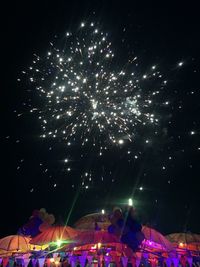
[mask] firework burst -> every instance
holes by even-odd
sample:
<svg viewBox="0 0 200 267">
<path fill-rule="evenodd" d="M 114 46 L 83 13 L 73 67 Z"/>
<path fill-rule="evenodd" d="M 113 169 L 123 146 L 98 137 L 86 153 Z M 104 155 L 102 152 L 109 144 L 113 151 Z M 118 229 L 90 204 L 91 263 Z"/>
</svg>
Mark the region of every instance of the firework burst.
<svg viewBox="0 0 200 267">
<path fill-rule="evenodd" d="M 108 35 L 96 28 L 94 22 L 87 26 L 83 22 L 75 34 L 70 33 L 66 33 L 64 48 L 60 49 L 54 43 L 50 43 L 50 49 L 44 57 L 40 57 L 36 55 L 28 71 L 24 72 L 28 75 L 30 81 L 37 90 L 44 103 L 40 108 L 31 108 L 31 112 L 37 111 L 39 119 L 41 123 L 42 131 L 41 137 L 46 138 L 56 138 L 63 139 L 68 146 L 75 142 L 83 146 L 90 146 L 97 147 L 100 154 L 105 150 L 113 146 L 121 146 L 125 143 L 133 142 L 138 133 L 138 129 L 152 128 L 154 132 L 154 128 L 159 124 L 159 117 L 156 111 L 158 104 L 157 97 L 164 88 L 167 82 L 156 65 L 150 67 L 146 73 L 142 73 L 138 71 L 137 57 L 135 57 L 126 64 L 126 66 L 120 67 L 115 58 Z"/>
</svg>

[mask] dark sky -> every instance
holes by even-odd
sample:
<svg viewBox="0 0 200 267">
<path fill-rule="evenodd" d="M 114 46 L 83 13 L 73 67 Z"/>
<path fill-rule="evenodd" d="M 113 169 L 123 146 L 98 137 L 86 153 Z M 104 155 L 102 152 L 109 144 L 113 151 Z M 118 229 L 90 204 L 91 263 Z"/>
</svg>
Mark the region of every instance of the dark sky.
<svg viewBox="0 0 200 267">
<path fill-rule="evenodd" d="M 168 1 L 158 4 L 136 3 L 139 1 L 56 1 L 23 1 L 7 2 L 1 10 L 1 123 L 1 229 L 0 236 L 16 233 L 17 229 L 26 222 L 34 209 L 46 208 L 48 212 L 65 221 L 71 209 L 70 224 L 81 216 L 91 212 L 95 212 L 104 208 L 109 210 L 116 205 L 120 205 L 126 201 L 134 190 L 134 201 L 142 222 L 148 223 L 165 234 L 175 232 L 189 231 L 199 233 L 200 214 L 199 216 L 200 190 L 199 174 L 200 144 L 199 136 L 200 132 L 199 112 L 200 108 L 200 90 L 199 73 L 200 69 L 199 54 L 200 41 L 199 32 L 200 22 L 199 18 L 198 7 L 189 2 L 185 4 L 177 1 L 171 5 Z M 63 161 L 69 154 L 75 160 L 81 152 L 78 145 L 69 152 L 61 141 L 43 140 L 39 137 L 41 130 L 37 117 L 23 110 L 23 102 L 26 102 L 28 83 L 18 83 L 17 79 L 23 69 L 30 65 L 34 53 L 41 54 L 48 52 L 49 44 L 56 34 L 61 40 L 67 31 L 78 27 L 82 21 L 86 22 L 97 21 L 109 34 L 121 65 L 132 53 L 136 54 L 142 63 L 143 68 L 151 64 L 158 63 L 170 77 L 171 87 L 169 91 L 170 111 L 162 117 L 169 115 L 171 123 L 164 119 L 161 126 L 163 133 L 154 144 L 146 149 L 131 146 L 131 151 L 141 151 L 139 159 L 128 161 L 127 157 L 123 156 L 127 147 L 119 151 L 114 149 L 100 160 L 95 159 L 95 155 L 90 154 L 85 160 L 71 163 L 72 172 L 68 172 Z M 87 189 L 79 188 L 81 174 L 91 171 L 92 185 Z M 33 90 L 31 95 L 35 103 L 39 102 L 37 94 Z M 182 61 L 184 62 L 181 72 L 176 70 L 177 64 Z M 22 110 L 24 114 L 21 118 L 17 116 Z M 143 190 L 138 189 L 143 186 Z"/>
</svg>

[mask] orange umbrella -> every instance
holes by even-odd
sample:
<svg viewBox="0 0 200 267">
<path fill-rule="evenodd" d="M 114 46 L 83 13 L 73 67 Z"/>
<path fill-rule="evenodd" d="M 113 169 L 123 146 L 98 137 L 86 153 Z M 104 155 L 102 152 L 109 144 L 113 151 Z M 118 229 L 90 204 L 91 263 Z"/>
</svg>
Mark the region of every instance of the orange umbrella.
<svg viewBox="0 0 200 267">
<path fill-rule="evenodd" d="M 186 249 L 194 251 L 200 251 L 200 234 L 184 233 L 174 233 L 166 236 L 166 237 L 169 241 L 173 243 L 174 247 L 178 248 L 176 249 L 184 250 Z"/>
<path fill-rule="evenodd" d="M 29 250 L 29 244 L 30 238 L 24 237 L 25 236 L 16 235 L 12 235 L 5 237 L 1 239 L 0 240 L 0 250 L 3 250 L 9 252 L 28 252 Z"/>
<path fill-rule="evenodd" d="M 38 245 L 44 245 L 50 243 L 57 243 L 58 246 L 60 246 L 63 241 L 67 241 L 71 240 L 77 235 L 77 231 L 72 228 L 68 226 L 52 226 L 45 230 L 41 233 L 35 237 L 30 241 L 31 244 Z"/>
<path fill-rule="evenodd" d="M 85 230 L 95 230 L 95 223 L 97 223 L 98 227 L 102 230 L 107 230 L 108 226 L 111 224 L 109 220 L 109 218 L 107 214 L 98 213 L 94 213 L 85 216 L 79 219 L 74 225 L 74 226 L 76 229 Z"/>
<path fill-rule="evenodd" d="M 157 250 L 172 251 L 173 249 L 173 247 L 170 241 L 164 236 L 160 233 L 154 229 L 146 226 L 143 226 L 142 229 L 142 231 L 145 237 L 145 241 L 143 243 L 143 248 L 147 247 L 151 249 Z"/>
</svg>

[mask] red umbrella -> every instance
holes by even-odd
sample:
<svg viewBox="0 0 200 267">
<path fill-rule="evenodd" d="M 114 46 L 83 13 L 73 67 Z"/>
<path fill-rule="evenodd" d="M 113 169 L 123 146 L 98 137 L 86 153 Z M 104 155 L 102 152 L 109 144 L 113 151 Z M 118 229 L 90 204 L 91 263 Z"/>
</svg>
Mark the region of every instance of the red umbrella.
<svg viewBox="0 0 200 267">
<path fill-rule="evenodd" d="M 79 219 L 74 225 L 74 226 L 76 229 L 85 230 L 95 230 L 95 229 L 96 223 L 100 229 L 103 230 L 107 230 L 108 226 L 112 223 L 110 223 L 109 218 L 107 214 L 98 213 L 94 213 L 85 216 Z"/>
<path fill-rule="evenodd" d="M 28 252 L 30 249 L 29 244 L 30 238 L 24 237 L 25 236 L 16 235 L 12 235 L 5 237 L 1 239 L 0 240 L 0 250 L 3 250 L 9 252 Z"/>
<path fill-rule="evenodd" d="M 57 241 L 57 245 L 60 246 L 63 241 L 66 242 L 72 240 L 77 235 L 77 231 L 72 228 L 68 226 L 52 226 L 45 230 L 41 233 L 35 237 L 29 242 L 36 245 L 42 245 L 50 243 L 56 243 Z"/>
</svg>

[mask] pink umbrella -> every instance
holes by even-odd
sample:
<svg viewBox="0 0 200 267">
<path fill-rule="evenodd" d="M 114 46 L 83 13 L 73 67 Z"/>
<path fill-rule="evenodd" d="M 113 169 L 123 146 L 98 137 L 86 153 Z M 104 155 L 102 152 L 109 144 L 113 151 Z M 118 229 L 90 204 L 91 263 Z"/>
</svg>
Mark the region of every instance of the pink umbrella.
<svg viewBox="0 0 200 267">
<path fill-rule="evenodd" d="M 157 250 L 172 251 L 173 249 L 171 242 L 165 237 L 160 233 L 154 229 L 146 226 L 143 226 L 142 229 L 142 231 L 145 237 L 145 239 L 143 243 L 143 248 L 146 247 L 150 248 Z"/>
</svg>

